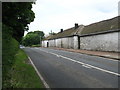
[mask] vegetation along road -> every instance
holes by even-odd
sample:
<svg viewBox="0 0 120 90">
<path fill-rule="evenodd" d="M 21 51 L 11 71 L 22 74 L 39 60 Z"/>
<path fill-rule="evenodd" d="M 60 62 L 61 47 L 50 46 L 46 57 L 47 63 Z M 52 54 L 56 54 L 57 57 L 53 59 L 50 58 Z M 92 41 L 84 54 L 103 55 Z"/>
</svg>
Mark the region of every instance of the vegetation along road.
<svg viewBox="0 0 120 90">
<path fill-rule="evenodd" d="M 57 50 L 45 48 L 24 48 L 25 51 L 31 59 L 33 63 L 38 71 L 42 76 L 47 85 L 51 88 L 118 88 L 118 78 L 120 75 L 118 72 L 118 63 L 119 61 L 106 58 L 99 57 L 95 56 L 91 56 L 83 54 L 70 52 L 61 50 Z"/>
</svg>

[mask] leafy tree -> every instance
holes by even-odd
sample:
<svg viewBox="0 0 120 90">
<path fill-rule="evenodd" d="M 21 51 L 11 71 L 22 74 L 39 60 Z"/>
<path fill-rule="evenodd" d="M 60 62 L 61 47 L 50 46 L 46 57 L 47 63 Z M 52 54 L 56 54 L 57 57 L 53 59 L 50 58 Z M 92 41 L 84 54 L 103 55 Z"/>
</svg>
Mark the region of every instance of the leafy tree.
<svg viewBox="0 0 120 90">
<path fill-rule="evenodd" d="M 14 57 L 19 49 L 19 45 L 18 41 L 20 42 L 23 35 L 24 35 L 24 31 L 27 31 L 28 29 L 28 24 L 34 20 L 35 16 L 34 12 L 30 9 L 32 9 L 32 4 L 34 3 L 30 2 L 2 2 L 2 52 L 3 50 L 2 55 L 2 73 L 3 77 L 2 80 L 3 80 L 2 87 L 4 88 L 8 88 L 12 87 L 12 84 L 10 71 L 15 61 L 14 62 Z"/>
<path fill-rule="evenodd" d="M 28 24 L 34 20 L 35 16 L 34 12 L 31 10 L 32 6 L 33 3 L 31 2 L 6 2 L 8 3 L 4 2 L 2 4 L 3 11 L 2 9 L 2 17 L 3 15 L 2 19 L 2 23 L 3 23 L 9 27 L 13 28 L 12 32 L 12 36 L 18 41 L 20 42 L 21 39 L 24 34 L 25 33 L 23 32 L 28 30 Z"/>
<path fill-rule="evenodd" d="M 43 31 L 34 31 L 34 33 L 42 37 L 40 38 L 43 39 L 45 34 L 44 33 Z"/>
<path fill-rule="evenodd" d="M 38 30 L 33 32 L 29 32 L 26 34 L 38 34 L 36 35 L 41 36 L 41 39 L 43 39 L 45 34 L 43 33 L 45 32 L 41 31 Z"/>
<path fill-rule="evenodd" d="M 57 33 L 52 32 L 52 29 L 50 33 L 49 31 L 49 35 L 55 35 Z"/>
<path fill-rule="evenodd" d="M 26 36 L 24 38 L 23 36 L 22 44 L 26 46 L 30 46 L 40 44 L 40 39 L 41 41 L 44 37 L 44 32 L 42 31 L 36 31 L 32 32 L 28 32 Z"/>
</svg>

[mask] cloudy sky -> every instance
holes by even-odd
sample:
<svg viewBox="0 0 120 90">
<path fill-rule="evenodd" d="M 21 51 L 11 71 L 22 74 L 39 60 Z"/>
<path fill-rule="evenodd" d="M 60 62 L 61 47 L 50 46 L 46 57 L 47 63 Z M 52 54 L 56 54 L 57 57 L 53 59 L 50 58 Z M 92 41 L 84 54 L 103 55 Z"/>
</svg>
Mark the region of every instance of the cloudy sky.
<svg viewBox="0 0 120 90">
<path fill-rule="evenodd" d="M 47 35 L 51 30 L 56 33 L 60 31 L 61 28 L 65 30 L 66 29 L 73 27 L 75 23 L 86 25 L 100 21 L 112 18 L 118 15 L 118 4 L 119 0 L 37 0 L 36 3 L 37 4 L 34 4 L 32 9 L 35 13 L 36 18 L 35 18 L 34 22 L 32 22 L 29 26 L 29 31 L 41 30 L 42 31 Z"/>
</svg>

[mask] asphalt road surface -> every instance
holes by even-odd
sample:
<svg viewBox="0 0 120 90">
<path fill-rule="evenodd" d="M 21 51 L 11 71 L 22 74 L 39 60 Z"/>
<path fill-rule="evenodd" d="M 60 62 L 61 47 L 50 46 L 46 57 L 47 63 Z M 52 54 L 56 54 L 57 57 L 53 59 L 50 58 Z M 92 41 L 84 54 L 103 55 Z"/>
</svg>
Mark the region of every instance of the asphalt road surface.
<svg viewBox="0 0 120 90">
<path fill-rule="evenodd" d="M 118 65 L 119 61 L 111 59 L 95 56 L 91 56 L 89 55 L 72 52 L 65 51 L 61 50 L 57 50 L 45 48 L 24 48 L 24 49 L 27 54 L 31 59 L 37 69 L 41 74 L 45 81 L 46 81 L 50 88 L 118 88 L 118 78 L 120 75 L 118 72 Z"/>
</svg>

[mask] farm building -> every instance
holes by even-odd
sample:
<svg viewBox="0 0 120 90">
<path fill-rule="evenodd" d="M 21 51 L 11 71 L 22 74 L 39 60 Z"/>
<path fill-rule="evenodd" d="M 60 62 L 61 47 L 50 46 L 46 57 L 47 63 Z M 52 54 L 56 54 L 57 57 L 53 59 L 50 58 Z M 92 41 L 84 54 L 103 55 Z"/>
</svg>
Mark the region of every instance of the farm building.
<svg viewBox="0 0 120 90">
<path fill-rule="evenodd" d="M 119 52 L 120 50 L 119 51 L 118 46 L 119 42 L 118 44 L 119 39 L 118 34 L 120 33 L 120 29 L 118 23 L 119 25 L 118 18 L 120 17 L 114 17 L 114 18 L 102 21 L 85 26 L 83 25 L 79 25 L 76 23 L 74 27 L 67 29 L 63 31 L 63 29 L 59 30 L 61 31 L 55 35 L 52 35 L 48 37 L 43 41 L 42 42 L 42 46 L 45 47 L 51 47 L 66 48 L 79 49 L 90 50 L 107 51 L 112 51 Z"/>
</svg>

